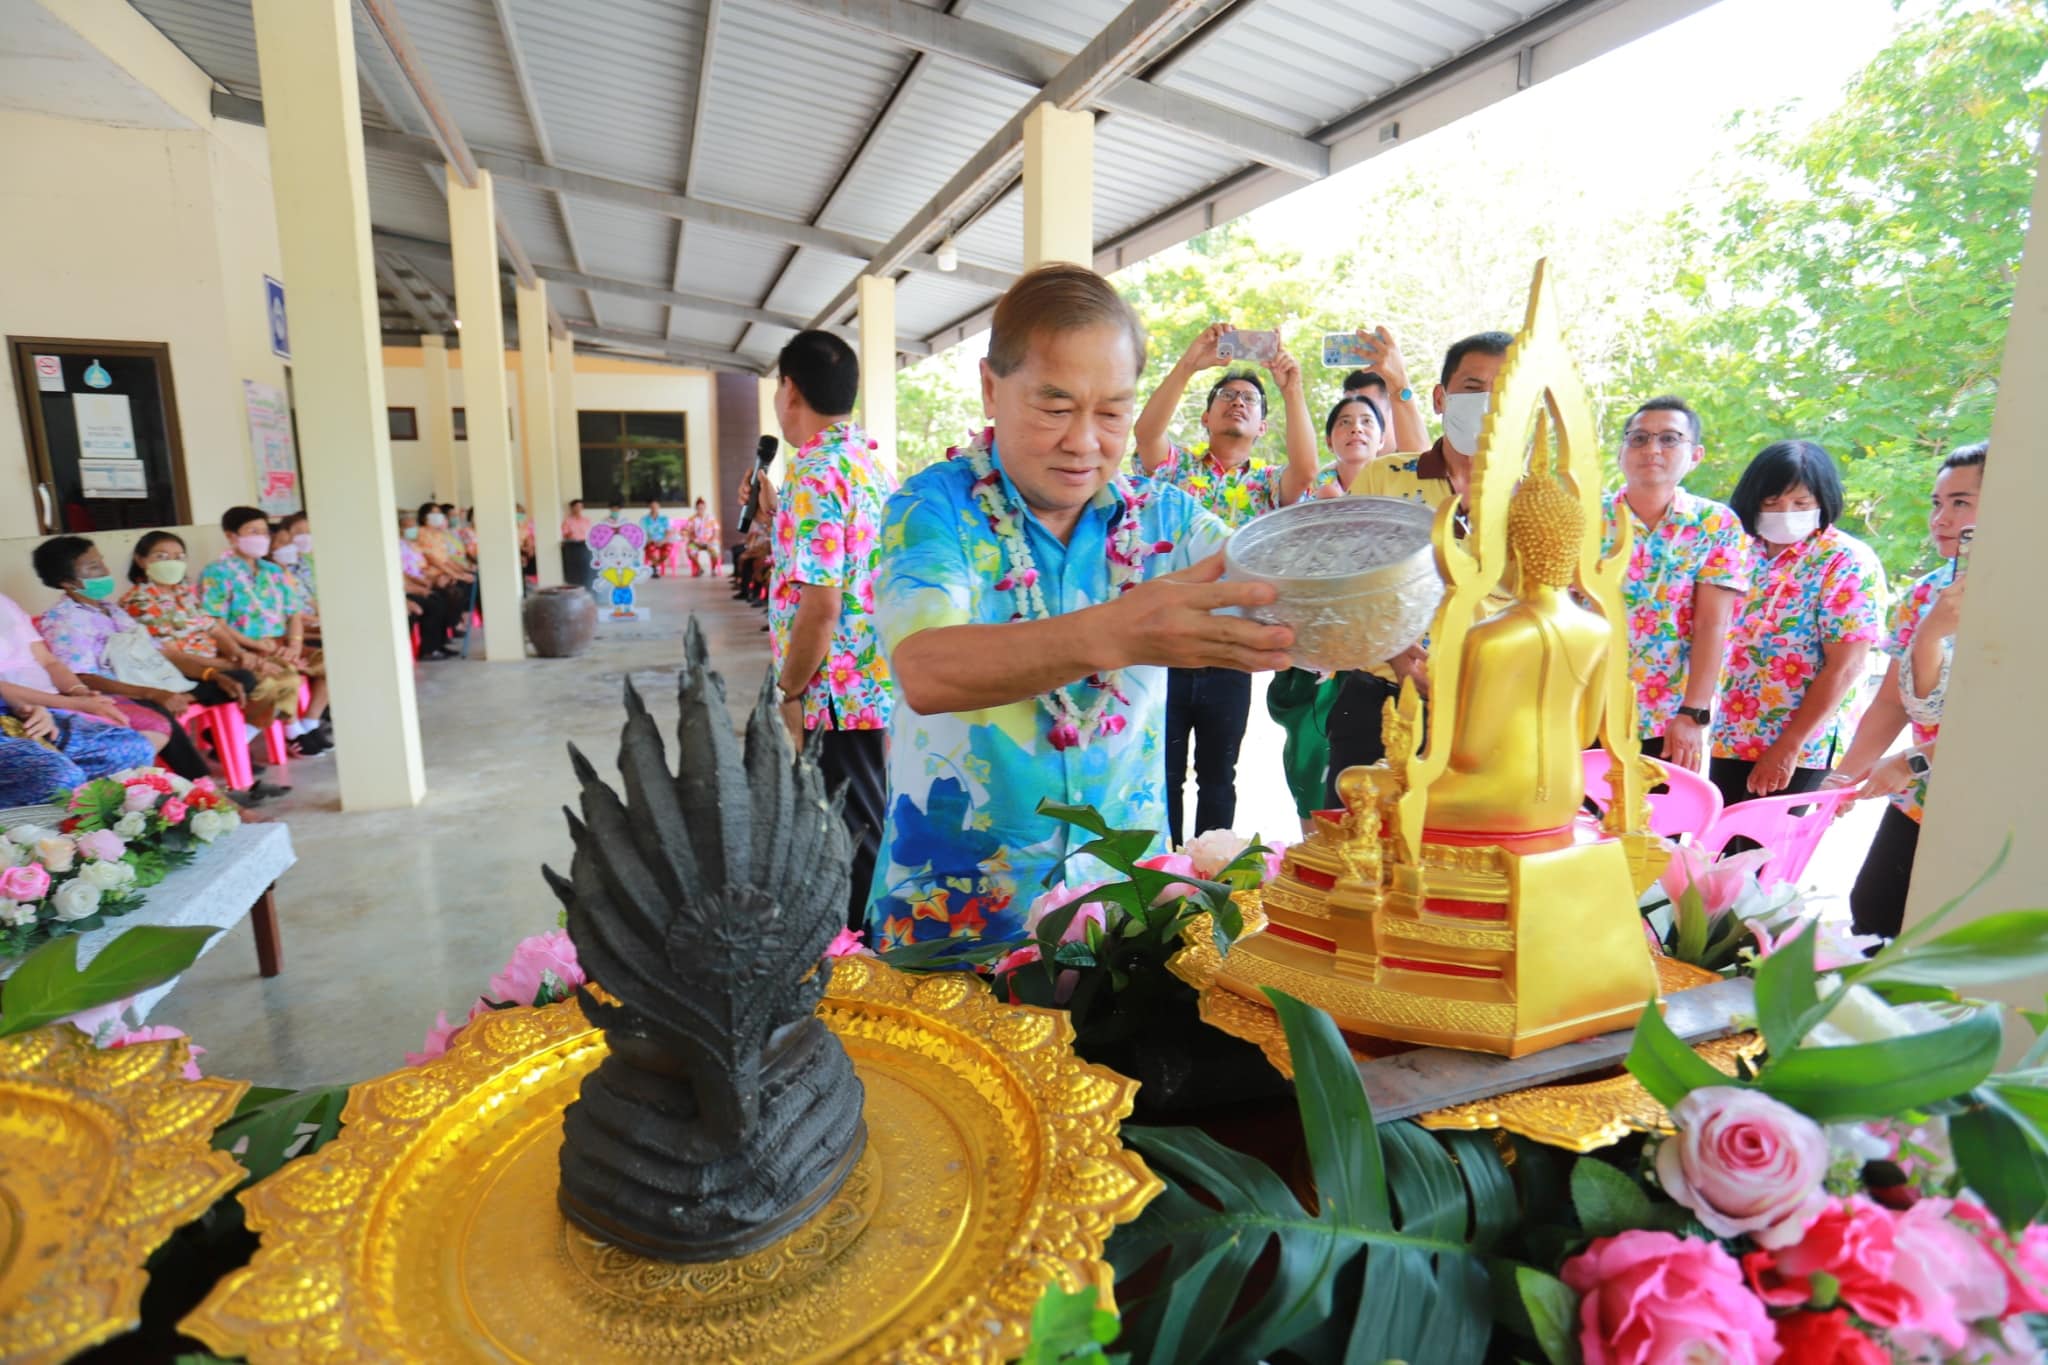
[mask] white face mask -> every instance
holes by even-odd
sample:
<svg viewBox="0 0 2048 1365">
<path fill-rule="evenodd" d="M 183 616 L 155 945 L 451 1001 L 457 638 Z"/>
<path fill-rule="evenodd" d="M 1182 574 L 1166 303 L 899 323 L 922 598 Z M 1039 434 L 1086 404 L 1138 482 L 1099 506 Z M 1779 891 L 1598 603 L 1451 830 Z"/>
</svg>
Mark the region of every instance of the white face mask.
<svg viewBox="0 0 2048 1365">
<path fill-rule="evenodd" d="M 441 528 L 448 526 L 448 517 L 442 513 L 437 512 L 429 514 L 427 523 L 430 527 Z"/>
<path fill-rule="evenodd" d="M 272 550 L 271 555 L 274 562 L 287 567 L 295 566 L 299 562 L 300 554 L 299 549 L 295 544 L 287 543 Z"/>
<path fill-rule="evenodd" d="M 1446 395 L 1442 416 L 1444 435 L 1451 447 L 1468 456 L 1476 454 L 1484 421 L 1490 411 L 1491 393 L 1457 393 Z"/>
<path fill-rule="evenodd" d="M 301 533 L 294 536 L 293 542 L 300 554 L 309 553 L 313 547 L 313 538 L 311 533 Z"/>
<path fill-rule="evenodd" d="M 1803 541 L 1819 530 L 1821 514 L 1818 508 L 1783 512 L 1763 511 L 1757 516 L 1758 532 L 1762 539 L 1772 544 L 1789 545 Z"/>
<path fill-rule="evenodd" d="M 253 535 L 238 537 L 235 543 L 239 552 L 253 559 L 263 558 L 269 551 L 271 538 L 267 535 Z"/>
</svg>

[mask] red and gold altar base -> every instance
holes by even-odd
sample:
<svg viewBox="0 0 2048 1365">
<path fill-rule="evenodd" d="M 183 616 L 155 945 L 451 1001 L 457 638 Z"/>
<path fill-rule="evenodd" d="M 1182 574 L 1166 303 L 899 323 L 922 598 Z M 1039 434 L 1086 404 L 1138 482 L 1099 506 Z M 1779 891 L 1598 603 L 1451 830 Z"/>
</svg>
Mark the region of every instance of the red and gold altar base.
<svg viewBox="0 0 2048 1365">
<path fill-rule="evenodd" d="M 1221 963 L 1214 985 L 1254 999 L 1271 986 L 1325 1010 L 1349 1033 L 1516 1056 L 1633 1024 L 1659 988 L 1636 902 L 1666 858 L 1647 826 L 1646 766 L 1640 757 L 1620 586 L 1631 552 L 1627 525 L 1602 559 L 1601 457 L 1585 392 L 1570 363 L 1539 265 L 1523 330 L 1507 354 L 1461 508 L 1447 501 L 1431 529 L 1437 566 L 1447 587 L 1429 636 L 1431 695 L 1425 742 L 1423 701 L 1411 680 L 1385 711 L 1386 759 L 1339 775 L 1344 810 L 1324 813 L 1263 893 L 1268 929 L 1240 940 Z M 1597 734 L 1610 756 L 1615 801 L 1602 819 L 1584 813 L 1583 751 Z M 1498 586 L 1512 590 L 1509 605 L 1479 619 Z"/>
</svg>

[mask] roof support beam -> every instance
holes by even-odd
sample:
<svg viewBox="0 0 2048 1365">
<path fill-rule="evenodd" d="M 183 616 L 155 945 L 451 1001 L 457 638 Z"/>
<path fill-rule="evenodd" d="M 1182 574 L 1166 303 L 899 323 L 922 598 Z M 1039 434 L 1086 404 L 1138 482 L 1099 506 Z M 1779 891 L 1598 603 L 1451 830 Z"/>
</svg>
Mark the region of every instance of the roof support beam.
<svg viewBox="0 0 2048 1365">
<path fill-rule="evenodd" d="M 883 244 L 873 239 L 704 200 L 653 187 L 536 163 L 514 154 L 471 147 L 475 163 L 501 180 L 513 180 L 537 188 L 562 191 L 585 199 L 644 210 L 745 235 L 759 236 L 797 246 L 807 246 L 858 259 L 874 254 Z M 426 160 L 438 160 L 441 154 L 433 139 L 366 126 L 362 132 L 366 146 Z M 217 117 L 261 124 L 261 103 L 216 90 L 211 100 Z M 954 274 L 957 279 L 997 290 L 1006 289 L 1015 277 L 1008 271 L 961 261 Z M 911 252 L 901 262 L 910 269 L 936 272 L 939 266 L 929 253 Z"/>
<path fill-rule="evenodd" d="M 949 57 L 1026 84 L 1044 87 L 1059 73 L 1071 54 L 989 25 L 927 9 L 908 0 L 784 0 L 788 4 L 854 30 L 889 39 L 918 51 Z M 1329 148 L 1314 140 L 1138 77 L 1102 91 L 1091 103 L 1094 107 L 1164 125 L 1241 153 L 1265 165 L 1312 180 L 1329 174 Z"/>
<path fill-rule="evenodd" d="M 1170 49 L 1190 28 L 1223 7 L 1229 0 L 1133 0 L 1079 53 L 1072 57 L 1043 89 L 1012 116 L 859 272 L 864 275 L 890 275 L 902 268 L 930 237 L 952 223 L 963 221 L 1015 179 L 1022 165 L 1024 120 L 1033 104 L 1046 101 L 1068 111 L 1088 106 L 1103 93 Z M 817 328 L 842 319 L 854 296 L 856 283 L 850 282 L 811 322 Z"/>
<path fill-rule="evenodd" d="M 529 75 L 507 0 L 491 0 L 501 35 L 522 103 L 544 161 L 553 161 L 551 145 Z M 566 326 L 542 290 L 550 333 L 557 337 L 567 337 Z M 515 256 L 515 270 L 525 254 L 500 220 L 501 236 Z M 559 193 L 555 196 L 558 211 L 564 219 L 566 236 L 567 211 Z M 519 272 L 522 282 L 531 285 L 532 265 L 528 262 L 524 270 Z"/>
<path fill-rule="evenodd" d="M 608 328 L 585 327 L 572 324 L 571 331 L 576 340 L 648 351 L 657 356 L 697 366 L 758 374 L 762 372 L 760 359 L 736 353 L 687 347 L 659 334 Z"/>
<path fill-rule="evenodd" d="M 441 335 L 442 329 L 416 294 L 382 256 L 378 254 L 375 258 L 375 269 L 380 280 L 418 324 L 423 334 Z"/>
<path fill-rule="evenodd" d="M 684 139 L 684 161 L 679 182 L 687 195 L 693 190 L 698 164 L 699 129 L 703 126 L 715 57 L 719 0 L 706 0 L 703 22 L 699 31 L 699 65 L 696 84 L 690 104 Z M 672 277 L 673 287 L 681 291 L 684 285 L 683 267 L 688 224 L 678 219 Z M 665 331 L 671 335 L 675 332 L 674 310 L 670 309 L 665 320 Z M 772 290 L 763 296 L 763 303 L 772 295 Z"/>
</svg>

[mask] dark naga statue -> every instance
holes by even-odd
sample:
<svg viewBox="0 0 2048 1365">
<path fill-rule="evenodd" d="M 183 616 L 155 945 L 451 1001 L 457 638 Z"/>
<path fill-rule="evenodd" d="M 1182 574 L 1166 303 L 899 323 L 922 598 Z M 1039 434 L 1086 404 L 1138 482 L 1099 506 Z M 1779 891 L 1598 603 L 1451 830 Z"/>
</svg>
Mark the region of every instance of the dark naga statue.
<svg viewBox="0 0 2048 1365">
<path fill-rule="evenodd" d="M 684 1263 L 747 1255 L 782 1238 L 820 1209 L 840 1188 L 866 1145 L 862 1087 L 840 1042 L 814 1014 L 826 984 L 822 953 L 843 923 L 852 861 L 849 836 L 813 757 L 796 758 L 767 685 L 746 727 L 744 757 L 732 730 L 722 677 L 709 669 L 704 635 L 692 619 L 680 685 L 679 772 L 671 776 L 657 726 L 629 681 L 619 761 L 624 801 L 571 745 L 584 818 L 568 814 L 575 850 L 568 879 L 546 870 L 589 983 L 578 992 L 584 1011 L 605 1032 L 609 1052 L 565 1113 L 559 1204 L 568 1219 L 603 1240 L 646 1256 Z"/>
</svg>

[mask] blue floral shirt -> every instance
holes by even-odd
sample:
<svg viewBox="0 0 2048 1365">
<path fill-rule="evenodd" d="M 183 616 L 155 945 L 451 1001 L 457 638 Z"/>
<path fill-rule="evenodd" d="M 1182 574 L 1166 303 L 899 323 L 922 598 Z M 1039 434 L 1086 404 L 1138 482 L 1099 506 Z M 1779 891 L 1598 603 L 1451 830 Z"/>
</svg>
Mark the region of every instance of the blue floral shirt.
<svg viewBox="0 0 2048 1365">
<path fill-rule="evenodd" d="M 1165 668 L 1133 667 L 1123 671 L 1125 729 L 1061 751 L 1050 743 L 1051 715 L 1037 697 L 978 712 L 925 716 L 898 698 L 889 729 L 889 804 L 869 913 L 877 947 L 954 935 L 1002 938 L 1021 936 L 1025 914 L 1045 883 L 1058 877 L 1066 854 L 1090 837 L 1036 813 L 1040 800 L 1095 807 L 1113 828 L 1164 829 Z M 1014 594 L 995 588 L 1007 568 L 1003 546 L 971 493 L 975 476 L 966 458 L 956 458 L 918 473 L 888 502 L 876 612 L 884 650 L 892 656 L 902 641 L 923 630 L 956 625 L 1008 623 L 1016 610 Z M 1126 505 L 1107 487 L 1082 514 L 1065 546 L 1027 510 L 1024 529 L 1049 610 L 1059 615 L 1102 603 L 1110 593 L 1108 536 Z M 1171 543 L 1144 561 L 1145 579 L 1183 569 L 1221 549 L 1229 530 L 1181 490 L 1138 479 L 1131 486 L 1150 495 L 1141 509 L 1143 543 Z M 1023 501 L 1005 473 L 1002 487 L 1015 507 Z M 1087 684 L 1077 682 L 1071 695 L 1090 705 Z"/>
</svg>

